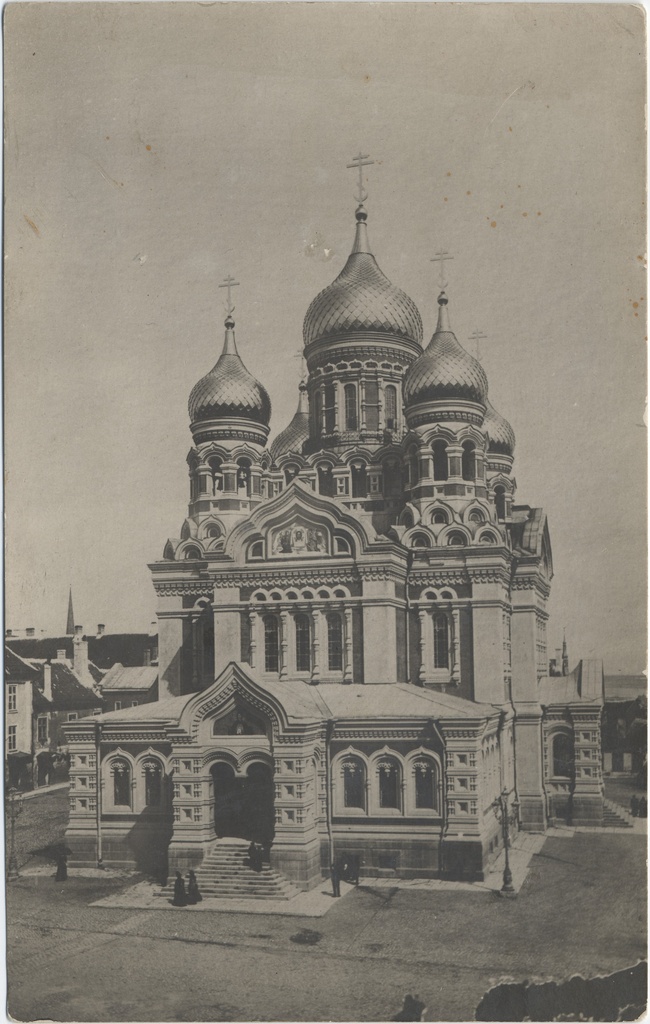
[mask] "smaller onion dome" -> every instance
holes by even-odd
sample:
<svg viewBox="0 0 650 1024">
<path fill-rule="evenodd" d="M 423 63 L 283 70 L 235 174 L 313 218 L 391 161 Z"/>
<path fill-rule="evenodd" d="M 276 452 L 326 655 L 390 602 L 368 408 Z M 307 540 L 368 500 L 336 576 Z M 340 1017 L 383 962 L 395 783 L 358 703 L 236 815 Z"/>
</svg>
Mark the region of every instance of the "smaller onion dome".
<svg viewBox="0 0 650 1024">
<path fill-rule="evenodd" d="M 271 411 L 270 399 L 266 390 L 245 367 L 236 348 L 233 319 L 229 315 L 225 322 L 226 331 L 223 351 L 214 367 L 195 385 L 190 395 L 188 406 L 191 424 L 220 419 L 242 418 L 268 427 Z"/>
<path fill-rule="evenodd" d="M 515 445 L 515 435 L 512 427 L 508 421 L 494 409 L 490 402 L 486 400 L 486 411 L 483 425 L 483 429 L 488 437 L 488 451 L 513 456 Z"/>
<path fill-rule="evenodd" d="M 404 377 L 403 390 L 405 406 L 410 407 L 437 400 L 449 401 L 462 400 L 484 405 L 487 399 L 488 383 L 486 375 L 481 364 L 462 347 L 449 327 L 447 307 L 448 300 L 444 291 L 438 297 L 439 313 L 437 328 L 426 350 L 408 369 Z"/>
<path fill-rule="evenodd" d="M 281 456 L 290 453 L 301 454 L 303 443 L 309 438 L 309 413 L 307 387 L 303 380 L 299 386 L 299 395 L 298 408 L 291 421 L 275 439 L 269 451 L 274 462 Z"/>
<path fill-rule="evenodd" d="M 422 324 L 419 312 L 413 301 L 404 291 L 392 284 L 380 269 L 369 247 L 366 224 L 367 212 L 361 204 L 356 211 L 357 226 L 352 250 L 344 267 L 336 279 L 313 299 L 305 316 L 303 330 L 305 348 L 320 339 L 367 332 L 404 339 L 419 345 L 422 340 Z"/>
</svg>

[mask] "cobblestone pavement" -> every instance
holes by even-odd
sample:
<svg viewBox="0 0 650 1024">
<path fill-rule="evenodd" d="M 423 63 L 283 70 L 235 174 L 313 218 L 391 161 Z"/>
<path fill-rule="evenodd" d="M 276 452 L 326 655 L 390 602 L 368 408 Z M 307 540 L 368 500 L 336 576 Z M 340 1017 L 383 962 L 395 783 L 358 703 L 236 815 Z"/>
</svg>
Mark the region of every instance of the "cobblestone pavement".
<svg viewBox="0 0 650 1024">
<path fill-rule="evenodd" d="M 9 1010 L 14 1018 L 92 1021 L 388 1020 L 397 1012 L 406 993 L 418 994 L 427 1004 L 426 1020 L 471 1020 L 484 991 L 503 980 L 545 979 L 610 972 L 632 964 L 645 954 L 645 842 L 643 836 L 612 830 L 606 833 L 550 837 L 531 857 L 527 877 L 516 900 L 499 900 L 494 893 L 413 889 L 366 882 L 333 905 L 324 918 L 304 919 L 224 913 L 199 914 L 189 908 L 173 913 L 89 905 L 97 900 L 125 890 L 123 877 L 75 877 L 58 885 L 45 873 L 25 877 L 9 887 Z"/>
</svg>

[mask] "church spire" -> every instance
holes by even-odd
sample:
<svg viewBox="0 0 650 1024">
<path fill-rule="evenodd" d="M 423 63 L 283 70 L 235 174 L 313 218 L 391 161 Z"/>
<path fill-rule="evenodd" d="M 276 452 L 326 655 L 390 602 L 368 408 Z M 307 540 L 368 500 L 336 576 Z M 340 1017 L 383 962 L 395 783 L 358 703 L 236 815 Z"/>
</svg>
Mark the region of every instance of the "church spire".
<svg viewBox="0 0 650 1024">
<path fill-rule="evenodd" d="M 566 632 L 565 630 L 563 635 L 562 654 L 562 675 L 565 676 L 569 675 L 569 664 L 567 643 L 566 636 Z"/>
<path fill-rule="evenodd" d="M 75 624 L 73 608 L 73 604 L 71 587 L 70 585 L 67 617 L 66 636 L 74 635 L 75 629 Z"/>
</svg>

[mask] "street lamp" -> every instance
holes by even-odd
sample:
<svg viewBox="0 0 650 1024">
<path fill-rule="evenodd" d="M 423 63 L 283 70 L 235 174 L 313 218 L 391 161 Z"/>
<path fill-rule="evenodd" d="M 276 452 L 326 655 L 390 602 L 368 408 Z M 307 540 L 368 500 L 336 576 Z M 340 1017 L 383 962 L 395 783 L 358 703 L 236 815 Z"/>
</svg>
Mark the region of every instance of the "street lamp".
<svg viewBox="0 0 650 1024">
<path fill-rule="evenodd" d="M 7 794 L 8 799 L 6 807 L 10 824 L 10 849 L 7 870 L 7 880 L 11 881 L 19 878 L 19 873 L 15 847 L 15 824 L 18 817 L 22 812 L 23 808 L 23 796 L 15 787 L 11 787 Z"/>
<path fill-rule="evenodd" d="M 516 823 L 518 816 L 519 803 L 515 798 L 510 809 L 508 805 L 508 791 L 505 787 L 492 805 L 496 817 L 501 826 L 504 846 L 505 862 L 502 887 L 499 894 L 504 897 L 514 898 L 516 894 L 513 882 L 509 858 L 510 836 L 510 826 Z"/>
</svg>

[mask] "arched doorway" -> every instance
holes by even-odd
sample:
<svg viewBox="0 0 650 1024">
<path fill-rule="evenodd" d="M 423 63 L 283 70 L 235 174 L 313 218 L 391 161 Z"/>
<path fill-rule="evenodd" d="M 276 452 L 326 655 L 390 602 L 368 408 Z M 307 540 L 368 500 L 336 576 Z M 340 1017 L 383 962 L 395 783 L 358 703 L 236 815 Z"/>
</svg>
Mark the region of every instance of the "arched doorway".
<svg viewBox="0 0 650 1024">
<path fill-rule="evenodd" d="M 237 776 L 231 765 L 224 762 L 217 762 L 212 768 L 214 795 L 215 832 L 219 837 L 230 836 L 258 842 L 265 846 L 271 845 L 274 833 L 274 787 L 272 770 L 267 764 L 256 761 L 249 765 L 245 776 Z"/>
</svg>

